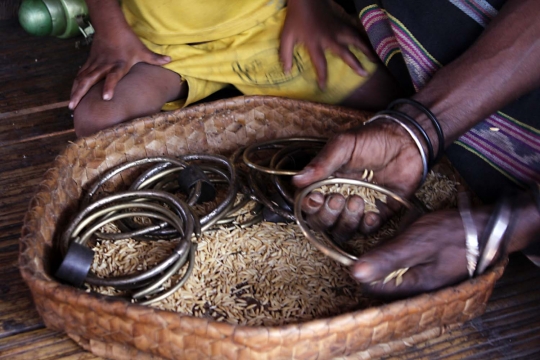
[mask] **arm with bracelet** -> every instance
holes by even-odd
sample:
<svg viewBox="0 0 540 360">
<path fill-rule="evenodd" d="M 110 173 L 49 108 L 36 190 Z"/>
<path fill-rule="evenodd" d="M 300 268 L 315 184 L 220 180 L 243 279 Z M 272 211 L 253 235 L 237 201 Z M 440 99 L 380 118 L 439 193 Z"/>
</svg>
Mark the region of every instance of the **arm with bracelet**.
<svg viewBox="0 0 540 360">
<path fill-rule="evenodd" d="M 493 113 L 540 86 L 540 68 L 536 65 L 540 54 L 540 24 L 537 20 L 540 4 L 534 0 L 508 1 L 475 42 L 460 56 L 435 73 L 425 86 L 409 99 L 399 99 L 377 115 L 377 120 L 337 136 L 304 171 L 295 177 L 296 186 L 301 187 L 331 175 L 356 178 L 366 169 L 374 170 L 373 181 L 409 198 L 421 184 L 425 167 L 422 153 L 427 156 L 429 167 L 438 159 L 445 148 Z M 429 214 L 416 221 L 405 233 L 362 257 L 353 270 L 356 278 L 375 293 L 390 295 L 406 295 L 435 289 L 480 273 L 498 259 L 501 254 L 524 250 L 531 258 L 537 253 L 540 216 L 530 193 L 524 192 L 513 196 L 510 212 L 501 213 L 500 208 L 508 209 L 509 205 L 468 208 L 462 205 L 461 210 L 447 210 Z M 317 194 L 305 198 L 303 206 L 307 216 L 335 231 L 341 231 L 344 218 L 348 219 L 347 228 L 371 231 L 377 228 L 396 207 L 392 202 L 380 206 L 380 214 L 364 213 L 361 205 L 356 205 L 357 212 L 352 214 L 346 201 L 328 200 Z M 410 267 L 399 289 L 388 284 L 371 283 L 398 269 Z M 538 172 L 532 166 L 529 170 L 533 178 L 540 179 Z M 423 151 L 416 146 L 415 136 L 422 143 Z M 382 119 L 381 114 L 393 119 Z M 351 219 L 356 219 L 356 228 Z"/>
</svg>

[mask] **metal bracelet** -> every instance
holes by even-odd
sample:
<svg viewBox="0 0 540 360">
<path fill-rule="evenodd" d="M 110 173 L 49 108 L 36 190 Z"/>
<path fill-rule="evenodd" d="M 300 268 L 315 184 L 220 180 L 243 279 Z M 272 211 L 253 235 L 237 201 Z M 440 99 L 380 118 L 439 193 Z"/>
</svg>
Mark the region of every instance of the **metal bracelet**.
<svg viewBox="0 0 540 360">
<path fill-rule="evenodd" d="M 478 275 L 482 274 L 486 269 L 495 259 L 500 254 L 504 244 L 505 235 L 511 220 L 512 210 L 512 206 L 509 199 L 507 197 L 503 197 L 497 205 L 489 220 L 487 225 L 480 238 L 480 244 L 482 244 L 482 250 L 480 254 L 475 274 Z"/>
<path fill-rule="evenodd" d="M 466 237 L 465 236 L 466 252 L 467 268 L 470 278 L 473 278 L 477 265 L 479 256 L 478 233 L 472 217 L 470 201 L 468 194 L 464 192 L 458 192 L 458 205 L 459 213 L 461 217 Z"/>
<path fill-rule="evenodd" d="M 294 214 L 297 223 L 300 228 L 309 241 L 313 245 L 325 255 L 346 266 L 352 266 L 359 258 L 347 252 L 340 248 L 324 233 L 320 233 L 325 241 L 325 243 L 318 240 L 309 227 L 303 217 L 301 208 L 303 199 L 313 190 L 325 185 L 344 184 L 365 187 L 382 193 L 392 198 L 397 201 L 408 209 L 413 208 L 413 204 L 406 199 L 383 187 L 367 182 L 344 178 L 332 178 L 316 182 L 301 190 L 296 196 L 294 206 Z"/>
<path fill-rule="evenodd" d="M 280 170 L 260 165 L 251 160 L 251 156 L 257 151 L 268 149 L 279 149 L 284 147 L 288 144 L 292 144 L 301 142 L 308 143 L 324 144 L 327 140 L 322 138 L 308 137 L 301 137 L 297 138 L 285 138 L 259 143 L 253 144 L 247 147 L 243 153 L 243 159 L 246 165 L 253 169 L 257 170 L 264 173 L 276 175 L 288 175 L 292 176 L 297 174 L 300 170 Z"/>
<path fill-rule="evenodd" d="M 424 183 L 426 179 L 428 171 L 428 162 L 426 154 L 420 141 L 418 137 L 405 123 L 398 119 L 388 115 L 383 114 L 377 115 L 367 120 L 364 124 L 365 125 L 377 120 L 382 119 L 390 120 L 398 124 L 407 131 L 407 132 L 411 137 L 415 143 L 418 149 L 420 154 L 423 167 L 422 177 L 420 185 Z"/>
</svg>

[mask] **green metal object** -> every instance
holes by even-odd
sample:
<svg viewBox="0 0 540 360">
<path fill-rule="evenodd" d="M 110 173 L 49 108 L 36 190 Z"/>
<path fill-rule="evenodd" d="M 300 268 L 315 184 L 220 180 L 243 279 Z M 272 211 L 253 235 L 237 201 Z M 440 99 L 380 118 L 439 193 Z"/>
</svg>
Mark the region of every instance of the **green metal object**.
<svg viewBox="0 0 540 360">
<path fill-rule="evenodd" d="M 23 0 L 19 10 L 19 21 L 21 25 L 28 33 L 38 36 L 55 36 L 61 38 L 68 38 L 73 37 L 82 33 L 88 40 L 95 31 L 88 20 L 88 9 L 84 0 Z"/>
</svg>

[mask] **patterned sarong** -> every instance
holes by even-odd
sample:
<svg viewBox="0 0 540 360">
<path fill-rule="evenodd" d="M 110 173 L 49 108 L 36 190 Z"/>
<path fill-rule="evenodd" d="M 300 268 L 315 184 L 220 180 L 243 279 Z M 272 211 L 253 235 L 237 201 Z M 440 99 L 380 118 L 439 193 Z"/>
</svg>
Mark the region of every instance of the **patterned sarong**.
<svg viewBox="0 0 540 360">
<path fill-rule="evenodd" d="M 431 78 L 436 71 L 456 58 L 468 48 L 478 37 L 504 4 L 504 0 L 355 0 L 360 19 L 379 57 L 405 89 L 412 93 L 421 89 Z M 476 125 L 448 148 L 447 155 L 467 182 L 482 200 L 489 202 L 494 200 L 506 189 L 532 182 L 540 182 L 540 88 L 520 98 Z"/>
</svg>

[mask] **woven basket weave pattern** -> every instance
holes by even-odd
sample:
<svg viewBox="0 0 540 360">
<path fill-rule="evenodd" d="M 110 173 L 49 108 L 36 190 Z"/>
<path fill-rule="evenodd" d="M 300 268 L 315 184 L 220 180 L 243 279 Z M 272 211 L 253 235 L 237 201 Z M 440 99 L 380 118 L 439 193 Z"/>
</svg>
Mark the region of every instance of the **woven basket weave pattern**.
<svg viewBox="0 0 540 360">
<path fill-rule="evenodd" d="M 325 319 L 278 327 L 256 327 L 236 326 L 131 304 L 119 299 L 88 293 L 59 283 L 49 275 L 54 252 L 54 242 L 75 212 L 84 189 L 109 168 L 124 162 L 150 156 L 174 156 L 187 153 L 214 153 L 229 154 L 238 147 L 258 141 L 291 136 L 326 136 L 360 124 L 368 114 L 328 106 L 269 97 L 241 97 L 136 120 L 69 145 L 46 174 L 31 204 L 22 230 L 20 263 L 23 276 L 32 291 L 37 308 L 48 327 L 65 332 L 82 346 L 98 355 L 116 359 L 145 358 L 202 358 L 206 357 L 230 359 L 243 358 L 330 358 L 372 349 L 380 355 L 382 344 L 389 344 L 384 348 L 389 351 L 399 347 L 400 339 L 413 336 L 408 341 L 419 341 L 440 334 L 446 326 L 467 321 L 483 313 L 495 281 L 501 276 L 504 266 L 499 266 L 472 280 L 451 288 L 378 307 Z M 124 174 L 118 180 L 127 184 L 130 176 Z"/>
</svg>

